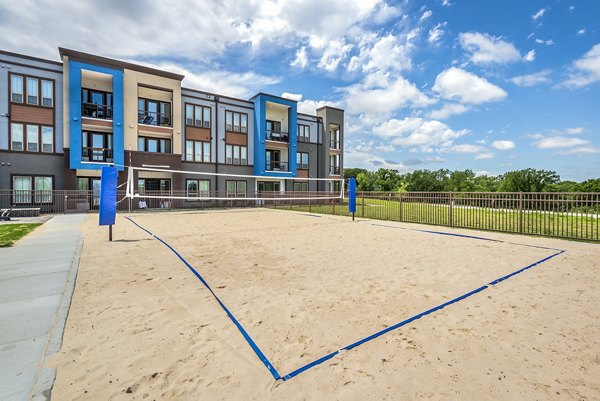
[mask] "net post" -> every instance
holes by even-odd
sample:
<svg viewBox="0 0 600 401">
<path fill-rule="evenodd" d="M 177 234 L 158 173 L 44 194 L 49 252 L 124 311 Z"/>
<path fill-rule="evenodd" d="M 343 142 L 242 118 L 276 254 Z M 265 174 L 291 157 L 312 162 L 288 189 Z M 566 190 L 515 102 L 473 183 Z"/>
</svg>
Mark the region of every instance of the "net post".
<svg viewBox="0 0 600 401">
<path fill-rule="evenodd" d="M 356 206 L 356 182 L 355 178 L 350 178 L 348 182 L 348 208 L 350 213 L 352 213 L 352 218 L 353 222 L 355 220 Z"/>
</svg>

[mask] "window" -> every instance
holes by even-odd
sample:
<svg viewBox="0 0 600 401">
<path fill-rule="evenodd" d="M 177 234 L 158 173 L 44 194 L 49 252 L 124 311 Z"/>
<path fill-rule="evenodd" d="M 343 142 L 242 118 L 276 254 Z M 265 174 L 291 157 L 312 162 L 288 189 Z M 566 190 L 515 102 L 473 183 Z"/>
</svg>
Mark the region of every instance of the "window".
<svg viewBox="0 0 600 401">
<path fill-rule="evenodd" d="M 113 94 L 110 92 L 106 92 L 84 88 L 82 88 L 82 115 L 86 117 L 104 119 L 113 119 Z"/>
<path fill-rule="evenodd" d="M 11 149 L 17 151 L 24 151 L 24 141 L 23 124 L 11 123 Z"/>
<path fill-rule="evenodd" d="M 27 151 L 30 152 L 38 152 L 39 148 L 39 126 L 35 125 L 27 125 Z"/>
<path fill-rule="evenodd" d="M 243 165 L 248 165 L 247 154 L 247 146 L 234 145 L 226 144 L 226 164 Z"/>
<path fill-rule="evenodd" d="M 206 142 L 186 140 L 186 145 L 185 160 L 199 162 L 210 163 L 211 159 L 211 154 L 210 156 L 211 149 L 210 142 Z"/>
<path fill-rule="evenodd" d="M 248 133 L 248 118 L 247 114 L 243 113 L 236 112 L 230 111 L 226 111 L 226 131 L 235 132 Z"/>
<path fill-rule="evenodd" d="M 39 82 L 37 78 L 26 77 L 28 78 L 26 79 L 27 85 L 27 104 L 36 105 L 38 105 L 39 89 Z"/>
<path fill-rule="evenodd" d="M 45 176 L 13 176 L 13 202 L 16 204 L 25 204 L 32 203 L 32 194 L 34 203 L 52 203 L 53 177 Z"/>
<path fill-rule="evenodd" d="M 308 182 L 294 182 L 294 191 L 300 191 L 307 192 L 308 190 Z"/>
<path fill-rule="evenodd" d="M 161 153 L 171 153 L 171 140 L 169 139 L 155 138 L 138 136 L 138 151 L 144 152 Z"/>
<path fill-rule="evenodd" d="M 43 80 L 41 81 L 42 93 L 42 106 L 48 107 L 52 107 L 53 105 L 53 82 L 48 80 Z"/>
<path fill-rule="evenodd" d="M 81 191 L 88 191 L 89 189 L 89 178 L 85 177 L 86 178 L 78 177 L 77 180 L 77 189 Z"/>
<path fill-rule="evenodd" d="M 52 153 L 53 151 L 53 128 L 51 127 L 42 126 L 41 128 L 42 144 L 41 151 L 47 153 Z"/>
<path fill-rule="evenodd" d="M 330 148 L 335 149 L 340 149 L 340 129 L 338 125 L 332 125 L 334 124 L 330 125 Z"/>
<path fill-rule="evenodd" d="M 340 155 L 331 155 L 329 159 L 330 159 L 330 175 L 339 175 L 340 173 L 340 166 L 339 168 L 340 160 Z"/>
<path fill-rule="evenodd" d="M 23 77 L 18 75 L 11 75 L 11 100 L 12 102 L 23 103 Z"/>
<path fill-rule="evenodd" d="M 227 192 L 227 197 L 246 197 L 246 189 L 247 185 L 246 181 L 228 181 L 226 182 Z"/>
<path fill-rule="evenodd" d="M 138 98 L 138 123 L 142 124 L 172 127 L 171 110 L 171 103 L 141 98 Z"/>
<path fill-rule="evenodd" d="M 309 153 L 299 152 L 297 154 L 297 168 L 300 169 L 307 170 L 309 167 Z"/>
<path fill-rule="evenodd" d="M 52 177 L 34 177 L 34 189 L 35 187 L 34 199 L 36 203 L 52 203 Z"/>
<path fill-rule="evenodd" d="M 299 123 L 298 128 L 298 141 L 301 142 L 309 142 L 310 140 L 310 126 L 306 125 L 300 125 Z"/>
<path fill-rule="evenodd" d="M 187 195 L 189 197 L 210 197 L 210 180 L 204 180 L 190 179 L 186 181 Z"/>
<path fill-rule="evenodd" d="M 186 126 L 193 126 L 203 128 L 211 128 L 211 108 L 209 107 L 198 105 L 186 104 Z"/>
<path fill-rule="evenodd" d="M 106 162 L 109 163 L 113 161 L 113 137 L 112 133 L 82 131 L 82 161 Z"/>
</svg>

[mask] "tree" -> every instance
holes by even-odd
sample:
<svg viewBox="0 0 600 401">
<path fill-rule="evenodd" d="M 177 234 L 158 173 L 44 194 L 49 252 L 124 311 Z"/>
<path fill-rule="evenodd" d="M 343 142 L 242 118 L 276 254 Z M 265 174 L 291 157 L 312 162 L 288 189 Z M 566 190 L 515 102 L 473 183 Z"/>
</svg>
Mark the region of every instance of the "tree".
<svg viewBox="0 0 600 401">
<path fill-rule="evenodd" d="M 344 171 L 344 179 L 347 180 L 350 178 L 355 178 L 361 173 L 367 173 L 367 170 L 362 168 L 345 168 Z"/>
<path fill-rule="evenodd" d="M 451 172 L 448 182 L 449 186 L 448 191 L 461 192 L 470 192 L 474 191 L 475 187 L 475 181 L 474 183 L 475 174 L 472 170 L 468 169 L 463 171 L 455 171 Z"/>
<path fill-rule="evenodd" d="M 499 190 L 503 192 L 542 192 L 550 185 L 560 183 L 560 177 L 555 171 L 540 170 L 529 168 L 522 170 L 514 171 L 505 173 L 502 177 L 502 181 Z"/>
<path fill-rule="evenodd" d="M 494 192 L 498 191 L 498 189 L 501 183 L 501 178 L 494 176 L 481 175 L 483 176 L 478 176 L 474 178 L 474 192 Z"/>
<path fill-rule="evenodd" d="M 578 184 L 576 190 L 579 192 L 600 192 L 600 178 L 596 178 L 598 179 L 589 179 Z"/>
</svg>

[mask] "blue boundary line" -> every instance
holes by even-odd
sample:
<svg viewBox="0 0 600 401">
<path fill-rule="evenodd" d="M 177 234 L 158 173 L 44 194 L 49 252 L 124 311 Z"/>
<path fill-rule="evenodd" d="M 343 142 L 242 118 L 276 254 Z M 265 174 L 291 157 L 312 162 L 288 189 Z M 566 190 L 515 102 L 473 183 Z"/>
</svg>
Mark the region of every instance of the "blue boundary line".
<svg viewBox="0 0 600 401">
<path fill-rule="evenodd" d="M 473 290 L 388 327 L 315 360 L 283 376 L 278 373 L 276 369 L 229 310 L 223 303 L 205 280 L 172 246 L 130 218 L 126 217 L 132 223 L 162 243 L 174 253 L 203 284 L 211 293 L 238 329 L 253 350 L 272 375 L 275 380 L 286 381 L 314 367 L 319 365 L 336 356 L 341 352 L 350 350 L 421 318 L 474 295 L 486 289 L 562 254 L 565 250 L 493 239 L 462 234 L 419 229 L 414 229 L 371 223 L 376 226 L 422 232 L 432 234 L 454 236 L 464 238 L 503 243 L 556 251 L 553 254 L 515 271 L 492 281 L 487 284 Z"/>
<path fill-rule="evenodd" d="M 273 365 L 264 354 L 239 322 L 224 304 L 201 275 L 170 245 L 165 241 L 142 226 L 129 217 L 125 217 L 132 223 L 159 241 L 173 252 L 203 284 L 212 294 L 222 308 L 246 340 L 250 346 L 269 371 L 275 380 L 279 380 L 281 377 Z"/>
</svg>

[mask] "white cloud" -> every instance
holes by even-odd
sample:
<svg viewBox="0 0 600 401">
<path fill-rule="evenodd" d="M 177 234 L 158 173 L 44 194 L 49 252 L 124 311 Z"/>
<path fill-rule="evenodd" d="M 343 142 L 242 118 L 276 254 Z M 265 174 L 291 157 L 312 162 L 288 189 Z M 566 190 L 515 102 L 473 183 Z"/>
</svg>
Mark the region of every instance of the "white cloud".
<svg viewBox="0 0 600 401">
<path fill-rule="evenodd" d="M 410 55 L 413 46 L 411 42 L 412 38 L 407 35 L 399 36 L 390 34 L 380 37 L 373 35 L 367 36 L 359 43 L 360 51 L 358 55 L 352 57 L 348 65 L 348 71 L 353 71 L 360 70 L 366 73 L 373 71 L 398 71 L 410 70 L 412 66 L 412 61 Z"/>
<path fill-rule="evenodd" d="M 349 112 L 353 114 L 359 114 L 363 113 L 372 114 L 383 114 L 392 112 L 400 108 L 408 106 L 415 107 L 425 107 L 435 102 L 421 92 L 414 84 L 401 77 L 390 78 L 389 74 L 377 73 L 368 75 L 364 80 L 359 83 L 338 89 L 345 94 L 345 98 L 344 102 Z"/>
<path fill-rule="evenodd" d="M 535 50 L 531 50 L 524 56 L 524 60 L 530 62 L 535 60 L 535 56 L 536 54 Z"/>
<path fill-rule="evenodd" d="M 434 45 L 438 44 L 444 34 L 444 29 L 443 29 L 447 24 L 447 22 L 442 22 L 444 23 L 439 23 L 434 27 L 429 30 L 427 40 L 430 44 Z"/>
<path fill-rule="evenodd" d="M 562 148 L 566 148 L 578 146 L 585 145 L 589 144 L 589 141 L 578 138 L 558 136 L 553 136 L 549 137 L 546 137 L 538 141 L 533 143 L 533 145 L 541 149 Z"/>
<path fill-rule="evenodd" d="M 492 174 L 489 171 L 485 170 L 477 170 L 479 171 L 474 171 L 474 173 L 476 177 L 483 176 L 488 176 Z"/>
<path fill-rule="evenodd" d="M 453 115 L 461 114 L 467 112 L 470 108 L 460 103 L 445 103 L 441 109 L 431 111 L 429 116 L 434 119 L 445 119 Z"/>
<path fill-rule="evenodd" d="M 582 155 L 595 154 L 600 153 L 600 148 L 592 147 L 578 147 L 571 149 L 557 152 L 558 154 L 563 155 Z"/>
<path fill-rule="evenodd" d="M 504 90 L 484 79 L 464 70 L 455 67 L 451 67 L 441 73 L 437 76 L 433 87 L 433 91 L 438 93 L 443 98 L 447 100 L 453 100 L 472 105 L 482 103 L 503 100 L 508 95 Z"/>
<path fill-rule="evenodd" d="M 513 141 L 507 140 L 497 140 L 492 142 L 491 146 L 499 150 L 510 150 L 515 148 L 515 145 Z"/>
<path fill-rule="evenodd" d="M 534 20 L 538 20 L 540 18 L 545 14 L 546 10 L 547 9 L 543 8 L 539 10 L 539 11 L 532 15 L 532 19 Z"/>
<path fill-rule="evenodd" d="M 431 17 L 432 13 L 432 11 L 430 10 L 426 10 L 421 16 L 419 20 L 421 22 L 422 22 Z"/>
<path fill-rule="evenodd" d="M 297 101 L 298 102 L 302 99 L 303 95 L 302 94 L 298 94 L 287 92 L 285 92 L 281 94 L 282 99 L 283 98 L 285 98 Z"/>
<path fill-rule="evenodd" d="M 592 49 L 585 53 L 583 57 L 575 61 L 572 66 L 570 71 L 569 78 L 560 85 L 565 87 L 578 88 L 600 81 L 600 44 L 595 44 Z"/>
<path fill-rule="evenodd" d="M 348 53 L 353 47 L 351 44 L 346 44 L 342 38 L 341 40 L 336 40 L 330 41 L 323 52 L 323 54 L 319 62 L 318 67 L 322 68 L 330 72 L 335 71 L 342 60 L 346 57 Z"/>
<path fill-rule="evenodd" d="M 583 133 L 584 129 L 581 127 L 574 127 L 572 128 L 568 128 L 563 131 L 565 134 L 574 135 L 578 135 Z"/>
<path fill-rule="evenodd" d="M 308 99 L 306 99 L 298 102 L 297 106 L 298 112 L 311 115 L 316 115 L 316 109 L 326 106 L 341 108 L 344 106 L 341 103 L 334 101 L 319 100 L 319 101 Z"/>
<path fill-rule="evenodd" d="M 518 76 L 513 77 L 511 80 L 515 85 L 525 87 L 529 87 L 545 83 L 549 83 L 550 81 L 549 75 L 551 74 L 551 70 L 543 70 L 536 73 Z"/>
<path fill-rule="evenodd" d="M 577 35 L 584 35 L 586 33 L 586 29 L 583 28 L 577 31 Z"/>
<path fill-rule="evenodd" d="M 544 136 L 540 133 L 533 133 L 526 136 L 532 139 L 537 140 L 544 138 Z"/>
<path fill-rule="evenodd" d="M 499 38 L 477 32 L 460 33 L 460 42 L 462 47 L 471 54 L 470 59 L 473 63 L 482 64 L 501 63 L 501 64 L 518 61 L 521 57 L 519 52 L 514 45 Z"/>
<path fill-rule="evenodd" d="M 548 46 L 550 46 L 554 44 L 554 41 L 551 39 L 545 40 L 539 39 L 535 39 L 535 42 L 539 44 L 544 44 Z"/>
<path fill-rule="evenodd" d="M 475 156 L 475 160 L 477 160 L 490 159 L 495 157 L 495 154 L 490 152 L 483 152 L 485 153 L 481 153 Z"/>
<path fill-rule="evenodd" d="M 291 63 L 290 61 L 290 66 L 295 67 L 297 67 L 301 69 L 305 68 L 308 64 L 308 57 L 307 53 L 306 46 L 302 46 L 296 53 L 295 58 Z"/>
<path fill-rule="evenodd" d="M 461 145 L 456 145 L 448 149 L 449 152 L 456 153 L 480 153 L 486 151 L 486 148 L 482 146 L 478 145 L 470 144 L 459 144 Z"/>
<path fill-rule="evenodd" d="M 431 152 L 435 149 L 443 149 L 452 146 L 454 140 L 466 134 L 468 130 L 461 130 L 457 131 L 453 130 L 444 123 L 434 120 L 425 120 L 421 118 L 411 117 L 407 117 L 401 120 L 397 119 L 392 119 L 374 128 L 372 132 L 377 135 L 389 138 L 390 142 L 394 145 L 411 148 L 417 148 L 424 152 Z"/>
</svg>

